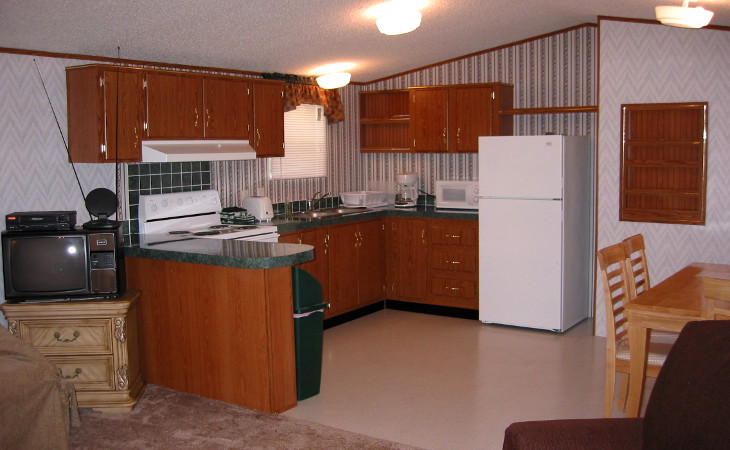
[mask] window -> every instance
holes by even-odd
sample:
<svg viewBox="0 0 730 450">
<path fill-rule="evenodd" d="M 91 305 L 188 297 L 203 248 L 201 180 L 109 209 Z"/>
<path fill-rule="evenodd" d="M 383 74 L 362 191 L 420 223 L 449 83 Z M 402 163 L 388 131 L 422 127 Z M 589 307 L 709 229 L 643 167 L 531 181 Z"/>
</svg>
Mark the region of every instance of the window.
<svg viewBox="0 0 730 450">
<path fill-rule="evenodd" d="M 322 177 L 326 176 L 327 157 L 326 146 L 326 126 L 327 122 L 324 116 L 324 110 L 322 106 L 309 104 L 303 104 L 284 114 L 285 142 L 285 157 L 269 159 L 269 175 L 271 179 L 286 179 Z"/>
<path fill-rule="evenodd" d="M 622 105 L 622 143 L 620 220 L 629 221 L 703 225 L 705 221 L 708 103 L 666 103 L 662 104 L 642 104 Z"/>
</svg>

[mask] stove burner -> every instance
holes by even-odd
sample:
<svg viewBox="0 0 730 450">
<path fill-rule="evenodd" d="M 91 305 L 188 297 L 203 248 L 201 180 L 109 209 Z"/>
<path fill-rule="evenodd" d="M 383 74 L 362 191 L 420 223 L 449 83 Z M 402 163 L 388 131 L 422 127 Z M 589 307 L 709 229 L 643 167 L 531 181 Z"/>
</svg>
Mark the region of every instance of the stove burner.
<svg viewBox="0 0 730 450">
<path fill-rule="evenodd" d="M 195 236 L 204 236 L 213 235 L 222 234 L 222 231 L 218 230 L 212 230 L 210 231 L 203 231 L 192 233 Z"/>
<path fill-rule="evenodd" d="M 212 230 L 218 229 L 222 229 L 229 228 L 229 226 L 227 225 L 222 224 L 220 225 L 213 225 L 209 227 Z"/>
<path fill-rule="evenodd" d="M 186 230 L 172 230 L 174 231 L 169 231 L 168 234 L 172 235 L 185 234 L 189 234 L 190 232 Z"/>
<path fill-rule="evenodd" d="M 237 230 L 242 230 L 255 229 L 259 227 L 255 225 L 254 225 L 236 225 L 231 227 L 231 228 Z"/>
</svg>

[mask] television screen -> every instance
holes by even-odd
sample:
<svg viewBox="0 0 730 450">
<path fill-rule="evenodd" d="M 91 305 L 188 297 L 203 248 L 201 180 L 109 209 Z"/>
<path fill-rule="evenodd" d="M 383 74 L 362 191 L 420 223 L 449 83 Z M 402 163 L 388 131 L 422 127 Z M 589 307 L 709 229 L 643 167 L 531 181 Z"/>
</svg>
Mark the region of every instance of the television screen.
<svg viewBox="0 0 730 450">
<path fill-rule="evenodd" d="M 19 237 L 9 239 L 9 256 L 12 286 L 16 292 L 40 293 L 45 292 L 69 292 L 85 290 L 87 286 L 86 251 L 84 236 L 45 236 Z"/>
</svg>

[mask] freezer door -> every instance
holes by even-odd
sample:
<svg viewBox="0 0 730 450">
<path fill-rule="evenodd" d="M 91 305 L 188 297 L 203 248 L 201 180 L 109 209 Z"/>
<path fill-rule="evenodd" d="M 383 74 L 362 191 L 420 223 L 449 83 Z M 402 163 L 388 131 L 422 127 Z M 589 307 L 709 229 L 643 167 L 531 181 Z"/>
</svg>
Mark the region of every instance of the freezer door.
<svg viewBox="0 0 730 450">
<path fill-rule="evenodd" d="M 479 137 L 479 168 L 480 196 L 506 198 L 562 198 L 563 174 L 563 136 L 502 136 L 498 137 Z"/>
<path fill-rule="evenodd" d="M 482 322 L 550 330 L 561 330 L 562 306 L 562 224 L 561 201 L 540 200 L 479 199 L 479 317 Z"/>
</svg>

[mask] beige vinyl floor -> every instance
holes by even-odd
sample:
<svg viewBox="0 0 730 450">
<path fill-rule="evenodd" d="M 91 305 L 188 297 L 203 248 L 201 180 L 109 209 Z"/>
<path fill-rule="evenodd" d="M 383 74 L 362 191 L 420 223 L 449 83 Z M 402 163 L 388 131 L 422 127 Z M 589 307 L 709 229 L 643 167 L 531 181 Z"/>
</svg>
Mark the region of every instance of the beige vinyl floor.
<svg viewBox="0 0 730 450">
<path fill-rule="evenodd" d="M 601 417 L 604 374 L 605 338 L 592 336 L 592 319 L 585 320 L 564 334 L 485 324 L 475 321 L 394 310 L 384 310 L 326 330 L 324 334 L 323 369 L 320 395 L 302 401 L 285 415 L 428 449 L 500 449 L 505 428 L 514 421 L 566 418 Z"/>
</svg>

